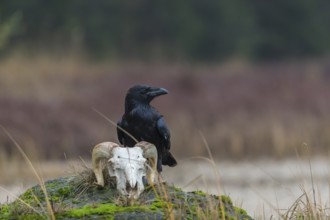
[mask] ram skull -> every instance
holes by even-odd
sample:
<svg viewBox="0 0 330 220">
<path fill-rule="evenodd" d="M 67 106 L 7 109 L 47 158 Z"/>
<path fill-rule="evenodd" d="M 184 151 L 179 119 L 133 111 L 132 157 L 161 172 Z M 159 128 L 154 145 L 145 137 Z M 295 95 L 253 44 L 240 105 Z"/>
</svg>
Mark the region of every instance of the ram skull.
<svg viewBox="0 0 330 220">
<path fill-rule="evenodd" d="M 98 185 L 104 187 L 104 179 L 102 171 L 106 167 L 111 177 L 116 177 L 116 186 L 119 193 L 130 198 L 137 199 L 144 190 L 143 178 L 147 177 L 149 184 L 154 184 L 157 172 L 156 165 L 157 167 L 157 150 L 154 145 L 144 141 L 137 143 L 133 148 L 121 147 L 117 144 L 112 142 L 106 142 L 96 145 L 93 150 L 92 156 L 93 170 L 95 174 Z"/>
</svg>

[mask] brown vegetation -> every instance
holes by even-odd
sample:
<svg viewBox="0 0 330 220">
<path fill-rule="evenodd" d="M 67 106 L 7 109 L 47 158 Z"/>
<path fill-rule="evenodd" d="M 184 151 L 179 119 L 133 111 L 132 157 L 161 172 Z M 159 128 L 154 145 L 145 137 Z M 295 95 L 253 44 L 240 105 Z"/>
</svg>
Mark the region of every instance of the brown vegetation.
<svg viewBox="0 0 330 220">
<path fill-rule="evenodd" d="M 167 64 L 144 64 L 131 62 L 123 63 L 92 63 L 70 57 L 61 58 L 47 57 L 28 58 L 12 57 L 1 61 L 0 68 L 0 124 L 6 128 L 28 153 L 30 157 L 51 158 L 64 158 L 64 153 L 69 159 L 84 156 L 90 157 L 92 146 L 103 141 L 117 141 L 116 128 L 95 112 L 94 108 L 108 116 L 111 120 L 117 121 L 123 112 L 125 93 L 131 85 L 142 83 L 165 87 L 170 91 L 169 95 L 157 99 L 153 103 L 165 117 L 172 134 L 172 147 L 175 155 L 183 157 L 207 155 L 200 132 L 204 135 L 215 157 L 229 157 L 240 158 L 262 156 L 282 157 L 293 154 L 308 145 L 314 155 L 327 153 L 330 145 L 330 65 L 329 61 L 250 65 L 237 62 L 224 65 L 202 66 Z M 15 155 L 16 149 L 6 135 L 0 132 L 0 155 Z"/>
</svg>

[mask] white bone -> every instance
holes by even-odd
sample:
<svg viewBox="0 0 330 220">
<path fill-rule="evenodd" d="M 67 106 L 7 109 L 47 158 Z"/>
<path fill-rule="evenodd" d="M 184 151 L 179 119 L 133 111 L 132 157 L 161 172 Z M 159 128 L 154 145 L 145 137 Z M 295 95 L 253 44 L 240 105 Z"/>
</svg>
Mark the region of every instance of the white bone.
<svg viewBox="0 0 330 220">
<path fill-rule="evenodd" d="M 134 148 L 125 148 L 111 142 L 104 142 L 94 147 L 92 156 L 93 164 L 93 169 L 97 180 L 97 184 L 104 187 L 104 180 L 102 171 L 106 165 L 110 176 L 116 177 L 117 189 L 121 194 L 131 198 L 137 199 L 144 190 L 143 177 L 147 177 L 150 184 L 154 184 L 156 173 L 157 151 L 155 146 L 146 142 L 139 142 Z"/>
</svg>

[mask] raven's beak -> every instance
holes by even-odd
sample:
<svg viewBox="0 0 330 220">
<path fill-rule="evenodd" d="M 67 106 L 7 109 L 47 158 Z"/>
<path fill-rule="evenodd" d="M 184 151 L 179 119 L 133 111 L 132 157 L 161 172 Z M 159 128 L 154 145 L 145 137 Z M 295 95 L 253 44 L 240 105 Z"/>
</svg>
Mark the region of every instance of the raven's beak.
<svg viewBox="0 0 330 220">
<path fill-rule="evenodd" d="M 155 97 L 162 95 L 168 94 L 168 90 L 167 90 L 164 88 L 160 88 L 152 87 L 148 93 L 149 96 L 154 98 Z"/>
</svg>

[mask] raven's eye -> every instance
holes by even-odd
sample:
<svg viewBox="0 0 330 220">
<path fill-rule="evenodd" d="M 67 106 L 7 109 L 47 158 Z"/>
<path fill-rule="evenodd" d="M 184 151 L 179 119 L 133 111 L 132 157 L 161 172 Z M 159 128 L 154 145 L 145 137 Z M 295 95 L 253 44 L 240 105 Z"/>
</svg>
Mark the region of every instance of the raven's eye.
<svg viewBox="0 0 330 220">
<path fill-rule="evenodd" d="M 141 92 L 142 94 L 146 94 L 149 90 L 149 88 L 144 88 Z"/>
</svg>

